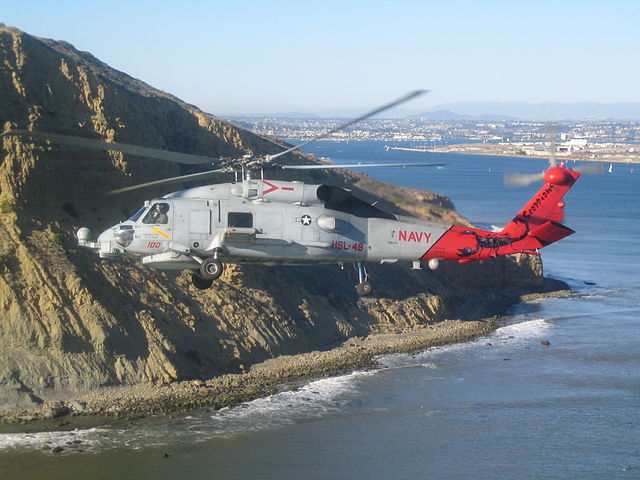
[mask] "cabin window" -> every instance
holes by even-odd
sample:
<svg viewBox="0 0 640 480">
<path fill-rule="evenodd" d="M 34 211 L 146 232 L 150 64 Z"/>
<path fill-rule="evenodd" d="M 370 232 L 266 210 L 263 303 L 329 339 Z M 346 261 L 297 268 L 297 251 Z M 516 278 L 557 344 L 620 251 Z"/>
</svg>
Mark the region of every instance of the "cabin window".
<svg viewBox="0 0 640 480">
<path fill-rule="evenodd" d="M 252 213 L 246 212 L 228 212 L 228 226 L 238 228 L 253 228 L 253 217 Z"/>
<path fill-rule="evenodd" d="M 143 219 L 142 222 L 146 224 L 167 224 L 169 219 L 168 217 L 169 207 L 169 203 L 155 203 L 150 209 Z"/>
</svg>

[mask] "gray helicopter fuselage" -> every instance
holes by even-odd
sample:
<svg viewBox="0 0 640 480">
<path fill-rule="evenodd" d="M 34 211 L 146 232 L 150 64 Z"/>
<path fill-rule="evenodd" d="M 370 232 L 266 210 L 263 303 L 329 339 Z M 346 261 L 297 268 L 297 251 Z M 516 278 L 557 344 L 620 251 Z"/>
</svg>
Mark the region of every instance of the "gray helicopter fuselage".
<svg viewBox="0 0 640 480">
<path fill-rule="evenodd" d="M 351 195 L 350 191 L 324 185 L 310 185 L 298 182 L 247 179 L 242 182 L 209 185 L 176 192 L 148 202 L 131 219 L 120 223 L 103 232 L 95 243 L 79 241 L 81 245 L 98 249 L 102 257 L 113 258 L 123 255 L 141 257 L 144 265 L 161 270 L 196 270 L 203 259 L 215 254 L 225 263 L 302 264 L 334 264 L 344 262 L 379 262 L 418 261 L 448 229 L 447 225 L 391 215 Z"/>
</svg>

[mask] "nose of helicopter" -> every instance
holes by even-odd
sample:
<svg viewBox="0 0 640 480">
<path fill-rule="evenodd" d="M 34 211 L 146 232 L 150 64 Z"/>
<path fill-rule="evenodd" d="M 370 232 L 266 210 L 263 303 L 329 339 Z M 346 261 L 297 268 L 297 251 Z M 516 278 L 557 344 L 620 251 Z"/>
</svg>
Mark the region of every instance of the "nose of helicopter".
<svg viewBox="0 0 640 480">
<path fill-rule="evenodd" d="M 99 254 L 101 258 L 113 258 L 117 257 L 125 252 L 125 248 L 130 242 L 125 245 L 121 243 L 122 237 L 117 234 L 121 232 L 120 225 L 116 225 L 104 231 L 98 236 L 97 242 L 100 246 Z M 131 230 L 131 236 L 133 233 Z"/>
<path fill-rule="evenodd" d="M 114 241 L 114 227 L 112 227 L 102 232 L 98 237 L 97 241 L 100 243 L 106 242 L 110 242 Z"/>
</svg>

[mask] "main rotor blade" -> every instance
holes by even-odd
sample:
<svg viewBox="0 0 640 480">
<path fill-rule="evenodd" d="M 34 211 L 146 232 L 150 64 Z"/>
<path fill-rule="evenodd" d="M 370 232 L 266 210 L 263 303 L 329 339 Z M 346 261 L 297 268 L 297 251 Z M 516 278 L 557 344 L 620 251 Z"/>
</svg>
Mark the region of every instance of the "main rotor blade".
<svg viewBox="0 0 640 480">
<path fill-rule="evenodd" d="M 367 164 L 360 163 L 356 164 L 349 164 L 337 165 L 333 164 L 325 165 L 281 165 L 281 168 L 286 169 L 297 169 L 301 170 L 305 169 L 330 169 L 353 168 L 363 168 L 386 167 L 398 167 L 402 168 L 411 167 L 440 167 L 446 165 L 445 163 L 409 163 L 401 164 L 397 163 L 375 164 Z"/>
<path fill-rule="evenodd" d="M 416 90 L 390 103 L 386 104 L 371 111 L 346 123 L 332 129 L 311 139 L 273 155 L 269 155 L 267 159 L 272 160 L 311 143 L 324 138 L 345 128 L 368 118 L 389 109 L 408 101 L 416 97 L 428 92 L 428 90 Z"/>
<path fill-rule="evenodd" d="M 107 192 L 110 194 L 118 194 L 148 187 L 170 183 L 180 182 L 184 181 L 197 180 L 209 177 L 219 173 L 227 172 L 227 169 L 222 168 L 198 173 L 185 175 L 158 180 L 135 185 L 114 190 Z"/>
<path fill-rule="evenodd" d="M 85 148 L 95 150 L 110 150 L 143 157 L 164 160 L 178 163 L 191 165 L 210 164 L 221 159 L 211 157 L 191 154 L 121 143 L 111 142 L 96 139 L 58 134 L 39 132 L 34 132 L 23 130 L 11 130 L 0 135 L 1 136 L 8 136 L 12 135 L 27 136 L 38 139 L 47 140 L 55 143 Z"/>
</svg>

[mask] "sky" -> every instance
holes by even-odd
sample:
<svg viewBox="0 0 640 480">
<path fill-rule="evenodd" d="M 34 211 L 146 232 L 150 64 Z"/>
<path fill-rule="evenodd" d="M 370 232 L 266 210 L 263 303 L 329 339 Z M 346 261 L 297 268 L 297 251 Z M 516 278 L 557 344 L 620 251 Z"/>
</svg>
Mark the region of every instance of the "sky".
<svg viewBox="0 0 640 480">
<path fill-rule="evenodd" d="M 16 2 L 2 1 L 0 21 L 36 36 L 66 41 L 114 67 L 216 115 L 251 113 L 312 112 L 344 108 L 374 108 L 416 89 L 427 89 L 431 92 L 405 107 L 425 111 L 443 103 L 468 101 L 579 102 L 639 102 L 640 2 L 633 0 L 532 1 L 332 0 L 241 0 L 121 1 L 23 0 Z"/>
</svg>

